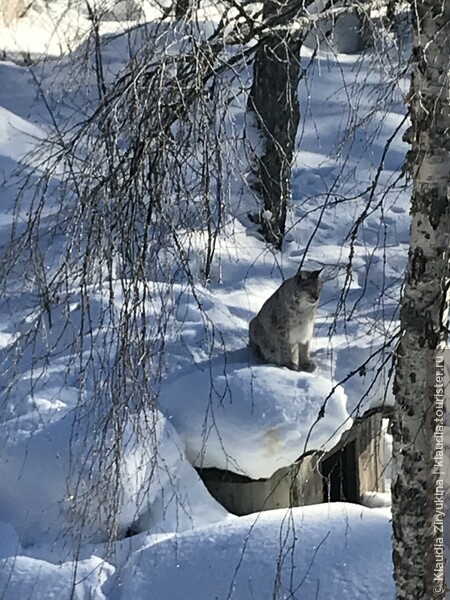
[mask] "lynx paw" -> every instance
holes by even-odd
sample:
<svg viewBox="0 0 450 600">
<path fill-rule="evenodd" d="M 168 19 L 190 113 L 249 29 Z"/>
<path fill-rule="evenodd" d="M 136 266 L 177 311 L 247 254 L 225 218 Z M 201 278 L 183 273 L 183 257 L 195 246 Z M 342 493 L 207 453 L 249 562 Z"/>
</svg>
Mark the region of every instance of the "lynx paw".
<svg viewBox="0 0 450 600">
<path fill-rule="evenodd" d="M 316 370 L 316 366 L 314 362 L 312 361 L 307 361 L 309 362 L 302 363 L 297 366 L 297 370 L 311 373 L 315 371 Z"/>
</svg>

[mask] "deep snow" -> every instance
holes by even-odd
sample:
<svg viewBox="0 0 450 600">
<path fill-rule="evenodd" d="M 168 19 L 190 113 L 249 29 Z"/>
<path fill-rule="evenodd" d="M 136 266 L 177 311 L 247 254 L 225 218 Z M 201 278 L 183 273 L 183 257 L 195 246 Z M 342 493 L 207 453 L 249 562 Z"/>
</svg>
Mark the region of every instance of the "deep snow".
<svg viewBox="0 0 450 600">
<path fill-rule="evenodd" d="M 394 51 L 376 64 L 372 56 L 340 55 L 303 49 L 306 72 L 300 88 L 302 118 L 293 172 L 293 196 L 284 253 L 271 253 L 245 215 L 255 201 L 237 176 L 228 220 L 218 240 L 210 287 L 196 284 L 197 303 L 187 285 L 173 285 L 174 310 L 166 341 L 167 378 L 162 382 L 160 411 L 148 410 L 151 425 L 130 419 L 123 424 L 118 511 L 119 535 L 140 530 L 139 535 L 104 546 L 109 524 L 101 505 L 109 500 L 110 482 L 91 451 L 99 441 L 98 428 L 107 414 L 92 402 L 94 368 L 89 372 L 80 398 L 78 370 L 70 354 L 70 342 L 83 325 L 79 289 L 67 290 L 67 301 L 54 309 L 52 328 L 41 318 L 33 281 L 24 278 L 27 264 L 19 263 L 0 304 L 0 450 L 3 456 L 0 465 L 0 595 L 8 599 L 58 597 L 101 600 L 157 599 L 272 598 L 275 586 L 281 598 L 366 598 L 376 600 L 392 598 L 389 510 L 334 504 L 233 518 L 209 496 L 190 463 L 225 468 L 262 478 L 301 455 L 312 425 L 329 393 L 324 417 L 311 432 L 306 449 L 329 448 L 355 415 L 376 404 L 393 401 L 388 381 L 390 348 L 379 350 L 396 329 L 399 288 L 408 251 L 408 189 L 396 182 L 406 149 L 400 137 L 405 126 L 402 94 L 407 83 L 390 80 L 396 57 Z M 49 128 L 49 116 L 34 83 L 38 78 L 60 121 L 74 123 L 83 112 L 84 92 L 94 81 L 69 58 L 34 65 L 32 72 L 7 60 L 0 62 L 0 178 L 5 182 L 1 190 L 0 244 L 9 241 L 13 222 L 21 232 L 29 217 L 30 197 L 25 194 L 18 209 L 14 207 L 21 180 L 13 177 L 17 165 L 46 165 L 46 153 L 23 158 Z M 285 277 L 291 276 L 304 258 L 307 264 L 324 266 L 325 280 L 312 350 L 319 369 L 312 375 L 255 363 L 246 350 L 248 322 Z M 0 46 L 16 58 L 23 51 L 55 55 L 77 47 L 89 25 L 85 12 L 65 12 L 63 0 L 50 3 L 50 13 L 29 14 L 11 29 L 0 28 Z M 109 82 L 118 72 L 126 54 L 129 36 L 110 37 L 103 48 Z M 12 379 L 10 350 L 18 334 L 39 331 L 35 346 L 25 348 Z M 59 205 L 52 195 L 62 183 L 56 172 L 42 219 L 42 232 L 50 231 Z M 47 264 L 53 268 L 65 239 L 64 232 L 43 238 Z M 347 269 L 352 227 L 369 202 L 373 208 L 355 237 L 351 269 Z M 91 299 L 91 319 L 98 324 L 109 300 L 98 289 Z M 244 98 L 230 104 L 231 131 L 242 131 Z M 83 504 L 74 506 L 72 487 L 78 482 L 91 498 L 82 519 Z M 190 238 L 193 258 L 203 252 L 201 234 Z M 128 24 L 110 20 L 102 32 L 121 32 Z M 371 197 L 370 185 L 383 157 L 376 196 Z M 155 18 L 155 10 L 145 3 L 146 18 Z M 81 86 L 81 95 L 71 94 L 74 81 Z M 72 56 L 82 56 L 87 47 L 82 44 Z M 57 102 L 62 89 L 71 101 Z M 108 338 L 99 325 L 96 340 Z M 205 327 L 214 324 L 214 343 Z M 398 128 L 384 157 L 385 143 Z M 81 536 L 81 550 L 70 535 Z M 58 35 L 49 34 L 57 20 Z M 87 335 L 82 349 L 90 349 Z M 159 290 L 162 283 L 148 282 Z"/>
<path fill-rule="evenodd" d="M 261 599 L 276 597 L 324 600 L 373 599 L 395 598 L 391 562 L 387 560 L 390 550 L 390 534 L 389 509 L 368 509 L 354 505 L 334 503 L 326 507 L 318 505 L 290 510 L 276 510 L 232 520 L 226 525 L 220 524 L 181 535 L 144 547 L 134 554 L 123 570 L 115 573 L 121 584 L 121 598 L 172 600 L 180 597 L 180 589 L 185 590 L 181 597 L 187 600 L 232 598 L 236 600 Z"/>
</svg>

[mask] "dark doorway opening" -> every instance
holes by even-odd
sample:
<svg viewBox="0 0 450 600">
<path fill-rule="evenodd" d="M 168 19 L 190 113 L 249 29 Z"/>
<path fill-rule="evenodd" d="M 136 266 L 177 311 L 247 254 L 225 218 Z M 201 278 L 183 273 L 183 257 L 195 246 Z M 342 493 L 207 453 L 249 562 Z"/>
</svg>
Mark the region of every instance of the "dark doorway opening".
<svg viewBox="0 0 450 600">
<path fill-rule="evenodd" d="M 360 503 L 359 494 L 357 473 L 356 446 L 355 442 L 351 442 L 342 449 L 321 462 L 321 469 L 324 480 L 324 502 L 336 502 L 343 501 L 355 503 Z"/>
</svg>

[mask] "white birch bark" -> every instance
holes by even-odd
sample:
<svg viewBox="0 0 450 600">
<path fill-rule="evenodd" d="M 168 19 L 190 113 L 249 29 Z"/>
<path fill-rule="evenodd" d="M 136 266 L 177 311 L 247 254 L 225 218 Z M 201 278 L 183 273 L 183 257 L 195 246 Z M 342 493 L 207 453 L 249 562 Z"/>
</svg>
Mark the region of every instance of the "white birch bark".
<svg viewBox="0 0 450 600">
<path fill-rule="evenodd" d="M 407 158 L 413 180 L 411 240 L 407 273 L 402 301 L 401 318 L 401 337 L 397 352 L 395 389 L 396 403 L 393 430 L 393 453 L 394 471 L 392 491 L 394 544 L 393 557 L 398 600 L 443 599 L 446 593 L 436 585 L 434 543 L 436 538 L 434 497 L 437 476 L 434 470 L 433 456 L 436 448 L 435 398 L 433 384 L 434 360 L 445 346 L 447 333 L 450 225 L 449 198 L 450 151 L 450 90 L 449 75 L 450 39 L 450 2 L 439 0 L 417 0 L 411 2 L 413 19 L 415 67 L 410 96 L 412 126 L 408 137 L 413 146 Z"/>
<path fill-rule="evenodd" d="M 24 0 L 0 0 L 0 21 L 3 20 L 4 24 L 7 26 L 11 25 L 21 14 L 25 10 L 25 5 Z"/>
</svg>

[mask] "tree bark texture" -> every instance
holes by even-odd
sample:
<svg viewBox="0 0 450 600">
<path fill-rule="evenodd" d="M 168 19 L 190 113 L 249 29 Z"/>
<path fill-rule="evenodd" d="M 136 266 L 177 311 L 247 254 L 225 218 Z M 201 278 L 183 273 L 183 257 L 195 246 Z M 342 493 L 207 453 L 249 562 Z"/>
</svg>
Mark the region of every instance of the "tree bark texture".
<svg viewBox="0 0 450 600">
<path fill-rule="evenodd" d="M 436 572 L 436 540 L 439 535 L 436 519 L 436 492 L 440 475 L 436 462 L 439 451 L 440 420 L 437 416 L 439 403 L 436 391 L 436 373 L 447 339 L 450 227 L 449 196 L 450 152 L 450 94 L 449 71 L 450 43 L 450 3 L 439 0 L 419 0 L 411 2 L 414 34 L 414 71 L 409 98 L 412 126 L 407 138 L 413 143 L 407 159 L 407 166 L 412 176 L 413 188 L 411 208 L 412 220 L 411 237 L 407 271 L 401 307 L 401 335 L 396 358 L 396 373 L 394 389 L 396 402 L 393 426 L 393 453 L 394 471 L 392 491 L 394 572 L 399 600 L 430 599 L 445 599 L 445 585 Z"/>
<path fill-rule="evenodd" d="M 19 18 L 25 9 L 25 4 L 24 0 L 0 0 L 0 15 L 3 19 L 5 25 L 8 26 L 12 24 L 16 20 Z"/>
<path fill-rule="evenodd" d="M 193 9 L 195 8 L 196 2 L 195 0 L 175 0 L 175 19 L 180 20 L 189 16 Z"/>
<path fill-rule="evenodd" d="M 257 174 L 262 197 L 263 209 L 261 213 L 261 230 L 266 240 L 276 248 L 281 248 L 285 229 L 287 207 L 291 194 L 291 170 L 297 132 L 300 116 L 297 92 L 300 74 L 300 55 L 301 41 L 275 35 L 258 47 L 254 62 L 253 81 L 249 99 L 249 109 L 254 112 L 258 127 L 263 137 L 265 146 L 262 154 L 258 159 Z M 272 18 L 281 4 L 272 0 L 266 0 L 263 9 L 263 18 Z"/>
</svg>

